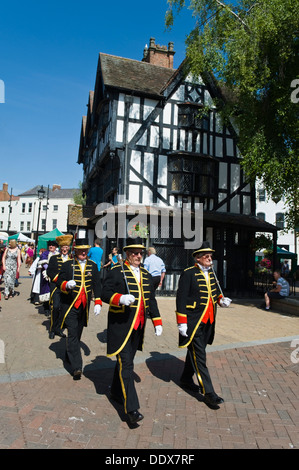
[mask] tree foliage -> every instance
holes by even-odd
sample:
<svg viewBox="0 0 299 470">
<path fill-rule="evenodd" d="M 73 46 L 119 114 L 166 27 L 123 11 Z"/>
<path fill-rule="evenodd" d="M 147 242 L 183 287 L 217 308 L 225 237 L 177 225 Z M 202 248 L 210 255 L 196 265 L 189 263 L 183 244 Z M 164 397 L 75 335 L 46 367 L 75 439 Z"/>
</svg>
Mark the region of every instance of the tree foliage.
<svg viewBox="0 0 299 470">
<path fill-rule="evenodd" d="M 171 29 L 176 14 L 184 7 L 191 8 L 195 21 L 194 29 L 188 34 L 186 41 L 186 52 L 187 62 L 191 72 L 198 76 L 206 72 L 214 75 L 224 93 L 224 99 L 219 104 L 224 119 L 232 118 L 238 133 L 238 144 L 242 157 L 242 164 L 248 178 L 253 181 L 257 177 L 262 180 L 269 195 L 279 191 L 291 205 L 292 214 L 289 221 L 294 226 L 299 226 L 298 213 L 298 195 L 299 167 L 298 146 L 299 124 L 299 3 L 292 0 L 242 0 L 230 3 L 218 0 L 190 0 L 187 5 L 186 0 L 168 0 L 169 9 L 166 15 L 166 26 Z"/>
<path fill-rule="evenodd" d="M 80 205 L 85 205 L 86 203 L 86 196 L 87 195 L 83 196 L 82 187 L 82 182 L 80 181 L 78 186 L 80 187 L 74 192 L 73 197 L 74 203 Z"/>
</svg>

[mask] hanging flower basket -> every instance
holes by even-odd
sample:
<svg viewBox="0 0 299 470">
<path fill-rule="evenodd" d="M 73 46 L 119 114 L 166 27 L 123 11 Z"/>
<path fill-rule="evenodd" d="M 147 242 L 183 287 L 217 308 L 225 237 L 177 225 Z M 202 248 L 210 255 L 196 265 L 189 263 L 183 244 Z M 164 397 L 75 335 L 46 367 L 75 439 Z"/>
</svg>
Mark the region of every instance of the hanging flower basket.
<svg viewBox="0 0 299 470">
<path fill-rule="evenodd" d="M 148 226 L 138 222 L 131 228 L 133 229 L 128 230 L 128 235 L 133 238 L 139 237 L 143 239 L 147 239 L 149 234 Z"/>
</svg>

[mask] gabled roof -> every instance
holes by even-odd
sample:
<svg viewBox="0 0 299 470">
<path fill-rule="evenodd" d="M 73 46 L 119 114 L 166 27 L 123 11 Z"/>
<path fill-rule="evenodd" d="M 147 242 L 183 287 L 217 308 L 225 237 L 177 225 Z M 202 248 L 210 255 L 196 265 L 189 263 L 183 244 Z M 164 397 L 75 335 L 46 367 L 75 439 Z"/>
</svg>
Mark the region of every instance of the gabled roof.
<svg viewBox="0 0 299 470">
<path fill-rule="evenodd" d="M 99 56 L 99 66 L 101 73 L 104 86 L 109 87 L 117 88 L 121 90 L 140 93 L 149 95 L 162 96 L 162 90 L 175 72 L 175 70 L 166 67 L 162 67 L 144 62 L 100 53 Z"/>
</svg>

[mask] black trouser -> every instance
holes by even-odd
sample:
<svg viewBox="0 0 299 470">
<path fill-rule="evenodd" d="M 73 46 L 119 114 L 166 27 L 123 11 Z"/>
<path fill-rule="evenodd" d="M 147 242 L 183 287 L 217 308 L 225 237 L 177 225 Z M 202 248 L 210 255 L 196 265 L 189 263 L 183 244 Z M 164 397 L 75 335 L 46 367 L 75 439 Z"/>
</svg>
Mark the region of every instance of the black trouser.
<svg viewBox="0 0 299 470">
<path fill-rule="evenodd" d="M 137 330 L 133 330 L 130 337 L 121 352 L 117 356 L 117 360 L 114 372 L 113 382 L 111 388 L 111 393 L 116 397 L 123 401 L 124 409 L 126 413 L 136 410 L 140 407 L 134 381 L 134 359 L 140 340 L 142 333 L 141 326 Z"/>
<path fill-rule="evenodd" d="M 60 330 L 61 329 L 62 317 L 60 306 L 60 302 L 61 298 L 60 297 L 60 292 L 56 287 L 51 297 L 50 305 L 51 309 L 51 320 L 50 331 L 56 332 Z"/>
<path fill-rule="evenodd" d="M 184 369 L 181 378 L 184 381 L 191 381 L 195 373 L 204 394 L 210 393 L 214 394 L 215 393 L 206 363 L 206 347 L 212 331 L 213 325 L 211 325 L 209 319 L 206 324 L 202 323 L 197 330 L 192 341 L 188 347 Z"/>
<path fill-rule="evenodd" d="M 67 315 L 64 324 L 67 329 L 68 333 L 66 341 L 66 351 L 67 359 L 71 365 L 72 371 L 78 370 L 82 370 L 82 358 L 80 345 L 80 341 L 84 325 L 84 318 L 86 314 L 85 310 L 81 304 L 78 309 L 73 307 Z"/>
<path fill-rule="evenodd" d="M 154 290 L 156 290 L 158 287 L 160 283 L 161 277 L 162 276 L 153 276 L 152 280 L 153 279 Z"/>
</svg>

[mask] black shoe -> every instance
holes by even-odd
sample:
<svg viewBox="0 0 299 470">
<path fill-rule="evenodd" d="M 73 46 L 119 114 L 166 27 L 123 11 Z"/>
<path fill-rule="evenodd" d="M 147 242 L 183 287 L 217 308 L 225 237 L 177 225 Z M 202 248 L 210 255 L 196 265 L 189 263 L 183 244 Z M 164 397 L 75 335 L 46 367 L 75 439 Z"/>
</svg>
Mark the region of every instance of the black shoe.
<svg viewBox="0 0 299 470">
<path fill-rule="evenodd" d="M 200 391 L 200 387 L 197 385 L 191 380 L 192 381 L 186 381 L 181 379 L 180 382 L 181 387 L 189 390 L 196 393 Z"/>
<path fill-rule="evenodd" d="M 206 405 L 211 406 L 217 406 L 223 403 L 225 403 L 224 402 L 223 398 L 218 396 L 215 394 L 211 394 L 207 393 L 209 394 L 204 395 L 204 399 L 203 400 Z"/>
<path fill-rule="evenodd" d="M 54 339 L 55 338 L 55 334 L 54 331 L 50 331 L 49 335 L 49 339 Z"/>
<path fill-rule="evenodd" d="M 55 335 L 61 337 L 61 338 L 65 338 L 66 336 L 63 332 L 62 330 L 56 330 L 55 333 Z"/>
<path fill-rule="evenodd" d="M 130 423 L 133 424 L 137 423 L 137 422 L 142 420 L 145 417 L 137 410 L 133 410 L 135 411 L 129 412 L 127 413 L 129 418 Z"/>
<path fill-rule="evenodd" d="M 81 379 L 82 371 L 78 369 L 79 370 L 75 370 L 73 373 L 73 380 L 79 380 Z"/>
</svg>

